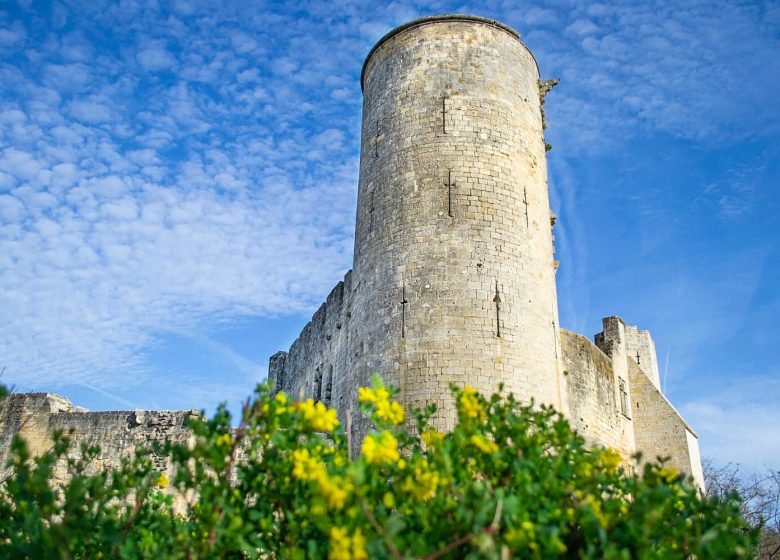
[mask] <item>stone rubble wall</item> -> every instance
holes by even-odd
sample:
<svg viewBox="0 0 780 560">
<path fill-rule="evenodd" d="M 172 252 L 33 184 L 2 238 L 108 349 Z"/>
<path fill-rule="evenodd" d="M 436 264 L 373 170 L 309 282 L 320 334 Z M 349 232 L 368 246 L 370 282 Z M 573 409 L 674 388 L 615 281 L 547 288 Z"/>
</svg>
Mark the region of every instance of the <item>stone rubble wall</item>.
<svg viewBox="0 0 780 560">
<path fill-rule="evenodd" d="M 88 472 L 97 472 L 119 466 L 122 457 L 131 457 L 137 447 L 150 447 L 153 443 L 182 442 L 187 440 L 189 433 L 185 425 L 187 418 L 198 413 L 194 411 L 128 411 L 90 412 L 80 407 L 73 406 L 68 399 L 57 395 L 43 393 L 11 394 L 2 403 L 3 413 L 0 419 L 0 463 L 5 467 L 11 439 L 16 432 L 24 438 L 33 456 L 41 455 L 50 449 L 53 443 L 52 434 L 58 430 L 69 436 L 72 443 L 67 455 L 55 469 L 54 478 L 59 481 L 66 479 L 65 462 L 66 457 L 79 457 L 81 444 L 100 447 L 100 453 L 89 466 Z M 162 471 L 167 468 L 166 460 L 153 454 L 156 469 Z"/>
</svg>

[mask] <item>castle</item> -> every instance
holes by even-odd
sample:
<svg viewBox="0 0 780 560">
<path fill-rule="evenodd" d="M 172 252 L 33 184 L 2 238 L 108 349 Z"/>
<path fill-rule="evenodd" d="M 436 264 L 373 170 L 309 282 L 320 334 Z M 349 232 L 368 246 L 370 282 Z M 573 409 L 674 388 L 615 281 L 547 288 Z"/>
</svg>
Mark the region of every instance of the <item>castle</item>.
<svg viewBox="0 0 780 560">
<path fill-rule="evenodd" d="M 354 263 L 288 351 L 270 357 L 269 381 L 295 397 L 313 398 L 337 409 L 342 419 L 356 407 L 357 387 L 366 385 L 374 371 L 400 390 L 400 400 L 409 407 L 437 403 L 436 426 L 444 431 L 454 425 L 456 413 L 448 386 L 468 384 L 489 395 L 502 386 L 522 399 L 555 405 L 592 444 L 614 447 L 632 467 L 632 455 L 640 450 L 647 459 L 670 456 L 670 463 L 703 484 L 696 434 L 661 392 L 654 344 L 649 334 L 614 317 L 605 318 L 594 342 L 559 327 L 552 228 L 556 219 L 549 206 L 542 103 L 555 81 L 541 81 L 536 60 L 513 29 L 493 20 L 467 15 L 439 15 L 412 21 L 386 34 L 368 54 L 360 77 L 364 95 Z M 34 452 L 44 449 L 53 428 L 75 429 L 73 438 L 101 446 L 106 467 L 141 441 L 184 438 L 184 412 L 142 412 L 93 413 L 78 410 L 64 398 L 47 394 L 24 394 L 11 397 L 0 432 L 0 460 L 12 432 L 21 431 L 33 444 Z M 359 442 L 369 427 L 353 414 L 353 441 Z"/>
<path fill-rule="evenodd" d="M 556 219 L 549 206 L 543 109 L 544 97 L 556 81 L 541 81 L 536 60 L 514 30 L 498 22 L 476 16 L 444 15 L 414 20 L 388 33 L 370 50 L 362 69 L 363 106 L 359 182 L 353 269 L 339 282 L 290 348 L 270 358 L 269 380 L 293 396 L 312 397 L 338 409 L 341 416 L 356 408 L 357 387 L 366 385 L 374 371 L 400 390 L 401 401 L 409 407 L 437 403 L 439 412 L 434 425 L 443 430 L 453 427 L 457 414 L 448 389 L 450 383 L 472 386 L 489 395 L 501 385 L 520 398 L 555 405 L 591 443 L 614 447 L 627 461 L 638 450 L 648 459 L 671 456 L 671 464 L 703 483 L 696 435 L 661 392 L 655 349 L 650 334 L 613 317 L 605 318 L 594 342 L 559 327 L 552 228 Z M 362 438 L 368 426 L 356 419 L 355 440 Z"/>
</svg>

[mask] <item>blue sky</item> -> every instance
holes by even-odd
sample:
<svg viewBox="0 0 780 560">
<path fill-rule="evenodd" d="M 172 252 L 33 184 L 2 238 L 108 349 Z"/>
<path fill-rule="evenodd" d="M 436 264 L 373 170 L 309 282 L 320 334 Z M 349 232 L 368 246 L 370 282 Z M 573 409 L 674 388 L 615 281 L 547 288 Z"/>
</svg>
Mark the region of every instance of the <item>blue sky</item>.
<svg viewBox="0 0 780 560">
<path fill-rule="evenodd" d="M 361 65 L 368 50 L 386 31 L 412 18 L 435 13 L 473 13 L 501 20 L 517 29 L 538 59 L 544 77 L 561 77 L 547 104 L 551 199 L 556 214 L 561 325 L 589 336 L 600 330 L 600 317 L 615 314 L 654 333 L 666 392 L 699 433 L 703 455 L 754 466 L 780 462 L 780 232 L 780 2 L 480 2 L 236 2 L 220 7 L 201 2 L 0 2 L 0 366 L 6 366 L 4 381 L 21 390 L 56 391 L 89 408 L 211 408 L 222 399 L 234 406 L 265 376 L 269 354 L 288 345 L 351 263 L 358 165 Z"/>
</svg>

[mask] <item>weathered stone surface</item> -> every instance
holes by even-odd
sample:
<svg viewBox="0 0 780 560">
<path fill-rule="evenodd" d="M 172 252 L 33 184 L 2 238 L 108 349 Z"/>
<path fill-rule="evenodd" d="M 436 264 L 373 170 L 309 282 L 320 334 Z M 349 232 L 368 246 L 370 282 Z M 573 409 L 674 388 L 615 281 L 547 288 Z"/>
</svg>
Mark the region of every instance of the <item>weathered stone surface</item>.
<svg viewBox="0 0 780 560">
<path fill-rule="evenodd" d="M 633 425 L 630 416 L 630 408 L 624 410 L 623 406 L 630 407 L 630 402 L 627 394 L 624 402 L 621 395 L 621 379 L 616 375 L 611 358 L 584 336 L 562 329 L 561 334 L 565 373 L 568 379 L 569 399 L 571 420 L 574 426 L 586 439 L 589 443 L 611 447 L 619 451 L 627 461 L 635 451 Z"/>
<path fill-rule="evenodd" d="M 193 411 L 130 411 L 90 412 L 80 407 L 75 407 L 64 397 L 46 393 L 29 393 L 25 394 L 13 394 L 3 401 L 0 422 L 0 464 L 5 465 L 9 444 L 13 435 L 18 432 L 26 441 L 33 455 L 40 455 L 52 447 L 52 433 L 59 430 L 68 435 L 73 443 L 67 456 L 74 457 L 80 453 L 80 443 L 100 447 L 100 453 L 90 465 L 89 471 L 95 472 L 117 466 L 123 457 L 131 456 L 138 446 L 147 447 L 154 442 L 162 443 L 186 440 L 190 436 L 184 424 Z M 167 467 L 164 458 L 154 455 L 155 467 L 162 471 Z M 65 473 L 63 460 L 55 472 L 55 478 L 62 479 Z"/>
<path fill-rule="evenodd" d="M 441 412 L 435 424 L 445 429 L 453 425 L 456 413 L 448 391 L 449 383 L 469 384 L 490 394 L 502 383 L 509 392 L 565 408 L 566 390 L 561 368 L 550 215 L 537 64 L 515 32 L 487 20 L 451 17 L 425 19 L 383 39 L 368 57 L 363 74 L 364 98 L 360 176 L 353 270 L 328 298 L 287 354 L 282 370 L 271 364 L 279 387 L 293 394 L 323 398 L 317 390 L 332 384 L 331 402 L 342 412 L 355 408 L 356 389 L 377 372 L 400 389 L 403 403 L 417 407 L 434 401 Z M 355 441 L 361 438 L 364 426 L 356 425 Z"/>
</svg>

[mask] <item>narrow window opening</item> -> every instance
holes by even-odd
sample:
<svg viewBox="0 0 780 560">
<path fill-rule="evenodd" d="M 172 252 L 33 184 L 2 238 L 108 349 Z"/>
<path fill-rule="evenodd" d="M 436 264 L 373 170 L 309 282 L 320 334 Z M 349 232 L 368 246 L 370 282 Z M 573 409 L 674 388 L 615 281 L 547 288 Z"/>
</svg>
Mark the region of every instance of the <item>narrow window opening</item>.
<svg viewBox="0 0 780 560">
<path fill-rule="evenodd" d="M 447 202 L 448 216 L 453 218 L 452 203 L 452 187 L 457 186 L 452 180 L 452 174 L 451 169 L 448 169 L 448 175 L 447 182 L 444 183 L 444 186 L 447 187 Z"/>
<path fill-rule="evenodd" d="M 405 282 L 402 286 L 402 298 L 401 302 L 402 307 L 401 328 L 401 338 L 405 338 L 405 309 L 408 302 L 405 296 Z"/>
<path fill-rule="evenodd" d="M 317 367 L 315 377 L 315 384 L 314 399 L 318 401 L 322 400 L 322 378 L 323 374 L 322 369 L 322 363 Z"/>
<path fill-rule="evenodd" d="M 333 365 L 329 366 L 329 367 L 325 392 L 324 401 L 325 405 L 329 407 L 331 403 L 332 399 L 333 372 Z"/>
<path fill-rule="evenodd" d="M 523 202 L 525 206 L 525 215 L 527 228 L 529 228 L 529 218 L 528 207 L 529 205 L 527 197 L 527 188 L 524 187 L 524 195 Z"/>
<path fill-rule="evenodd" d="M 630 418 L 629 413 L 630 412 L 629 407 L 628 394 L 627 394 L 625 381 L 623 379 L 619 379 L 619 388 L 620 398 L 621 412 L 626 418 Z"/>
<path fill-rule="evenodd" d="M 501 299 L 499 293 L 498 282 L 496 279 L 495 288 L 495 295 L 493 299 L 496 309 L 496 335 L 499 339 L 501 337 L 500 320 L 500 309 Z"/>
</svg>

